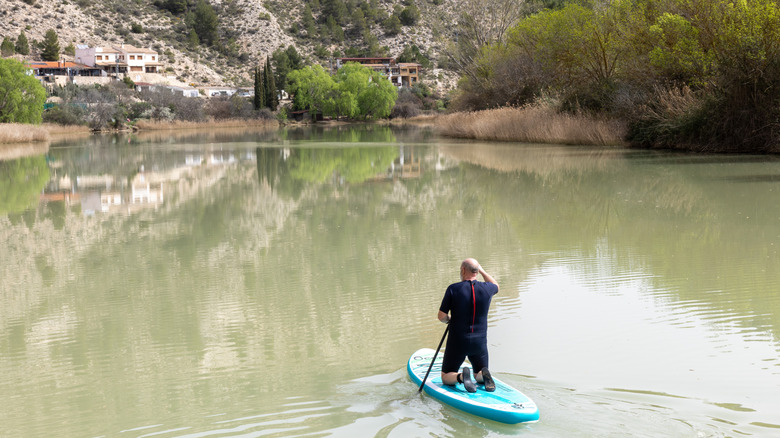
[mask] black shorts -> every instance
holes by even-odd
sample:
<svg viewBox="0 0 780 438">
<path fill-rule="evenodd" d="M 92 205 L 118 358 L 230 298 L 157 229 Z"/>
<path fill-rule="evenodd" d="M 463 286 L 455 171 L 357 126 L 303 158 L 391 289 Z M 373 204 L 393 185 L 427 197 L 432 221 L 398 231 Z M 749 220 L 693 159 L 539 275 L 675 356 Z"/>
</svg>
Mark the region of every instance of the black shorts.
<svg viewBox="0 0 780 438">
<path fill-rule="evenodd" d="M 458 372 L 466 357 L 468 357 L 475 374 L 482 370 L 482 368 L 487 367 L 489 361 L 486 334 L 473 334 L 469 333 L 464 336 L 454 337 L 448 338 L 442 364 L 442 373 Z"/>
</svg>

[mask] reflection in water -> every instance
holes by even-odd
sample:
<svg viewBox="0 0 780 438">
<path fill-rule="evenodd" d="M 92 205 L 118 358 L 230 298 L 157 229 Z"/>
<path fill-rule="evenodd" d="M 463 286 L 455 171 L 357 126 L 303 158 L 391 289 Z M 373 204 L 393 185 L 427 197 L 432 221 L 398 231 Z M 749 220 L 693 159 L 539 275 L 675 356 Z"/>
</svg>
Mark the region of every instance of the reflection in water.
<svg viewBox="0 0 780 438">
<path fill-rule="evenodd" d="M 49 179 L 49 171 L 44 155 L 27 157 L 6 161 L 0 161 L 0 216 L 10 213 L 21 213 L 34 206 L 37 201 L 38 194 Z"/>
<path fill-rule="evenodd" d="M 410 352 L 441 338 L 435 315 L 442 288 L 457 275 L 457 261 L 471 254 L 495 272 L 503 286 L 491 316 L 491 355 L 503 377 L 529 390 L 543 411 L 543 422 L 528 427 L 535 436 L 577 436 L 586 431 L 630 431 L 633 436 L 654 436 L 669 430 L 715 436 L 767 430 L 780 422 L 774 394 L 780 387 L 780 307 L 778 261 L 780 201 L 772 178 L 780 169 L 772 159 L 699 160 L 686 155 L 598 148 L 444 142 L 425 131 L 365 126 L 175 136 L 154 138 L 109 136 L 53 146 L 46 154 L 5 163 L 0 201 L 0 395 L 0 422 L 11 436 L 73 436 L 159 433 L 163 436 L 258 433 L 273 429 L 285 436 L 309 434 L 427 436 L 433 429 L 452 436 L 512 436 L 519 430 L 498 428 L 415 395 L 401 370 Z M 722 384 L 726 374 L 740 385 Z"/>
</svg>

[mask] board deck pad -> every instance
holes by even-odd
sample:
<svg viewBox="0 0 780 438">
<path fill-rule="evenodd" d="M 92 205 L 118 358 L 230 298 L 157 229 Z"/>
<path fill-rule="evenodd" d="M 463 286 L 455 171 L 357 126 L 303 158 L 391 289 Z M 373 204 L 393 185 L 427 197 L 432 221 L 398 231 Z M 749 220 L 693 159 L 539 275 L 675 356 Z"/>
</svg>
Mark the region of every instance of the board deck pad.
<svg viewBox="0 0 780 438">
<path fill-rule="evenodd" d="M 441 368 L 443 356 L 443 350 L 437 356 L 423 389 L 429 395 L 444 403 L 469 413 L 503 423 L 514 424 L 528 422 L 535 422 L 539 420 L 539 412 L 535 403 L 523 393 L 492 376 L 496 386 L 496 392 L 486 392 L 482 383 L 477 383 L 477 392 L 469 393 L 465 390 L 464 385 L 460 383 L 454 386 L 444 385 L 441 378 Z M 407 370 L 411 380 L 419 387 L 430 365 L 436 351 L 429 348 L 424 348 L 415 352 L 410 358 L 407 365 Z M 463 366 L 470 366 L 469 362 L 464 362 Z"/>
</svg>

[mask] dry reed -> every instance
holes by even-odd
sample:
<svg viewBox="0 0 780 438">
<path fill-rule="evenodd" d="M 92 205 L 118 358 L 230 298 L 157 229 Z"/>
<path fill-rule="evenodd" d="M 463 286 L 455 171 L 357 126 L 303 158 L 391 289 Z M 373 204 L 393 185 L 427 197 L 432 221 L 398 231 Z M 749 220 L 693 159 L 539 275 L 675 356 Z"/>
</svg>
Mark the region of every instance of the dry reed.
<svg viewBox="0 0 780 438">
<path fill-rule="evenodd" d="M 473 112 L 452 114 L 438 118 L 436 122 L 436 128 L 440 134 L 454 137 L 501 141 L 512 141 L 540 143 L 595 145 L 623 145 L 626 130 L 622 122 L 603 120 L 583 115 L 575 115 L 558 113 L 553 109 L 539 104 L 520 108 L 503 108 Z"/>
<path fill-rule="evenodd" d="M 44 126 L 16 123 L 2 123 L 0 126 L 0 143 L 17 143 L 40 142 L 49 140 L 49 132 Z"/>
<path fill-rule="evenodd" d="M 395 118 L 390 120 L 388 124 L 397 125 L 404 125 L 427 126 L 436 126 L 437 121 L 440 116 L 437 114 L 426 114 L 407 118 Z"/>
<path fill-rule="evenodd" d="M 46 129 L 51 136 L 66 136 L 76 134 L 91 134 L 91 131 L 89 127 L 85 125 L 66 125 L 47 123 L 40 125 Z"/>
</svg>

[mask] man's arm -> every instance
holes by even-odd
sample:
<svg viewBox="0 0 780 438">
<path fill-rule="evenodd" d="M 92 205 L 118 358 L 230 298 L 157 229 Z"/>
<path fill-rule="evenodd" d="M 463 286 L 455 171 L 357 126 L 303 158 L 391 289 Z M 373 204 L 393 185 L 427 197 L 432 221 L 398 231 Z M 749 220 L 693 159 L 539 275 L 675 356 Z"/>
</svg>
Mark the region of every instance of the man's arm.
<svg viewBox="0 0 780 438">
<path fill-rule="evenodd" d="M 438 318 L 441 322 L 446 323 L 448 323 L 450 319 L 448 314 L 440 310 L 439 310 L 438 314 Z"/>
<path fill-rule="evenodd" d="M 496 280 L 481 267 L 481 264 L 478 268 L 480 273 L 485 281 L 496 285 L 497 289 L 501 289 L 500 288 Z"/>
</svg>

